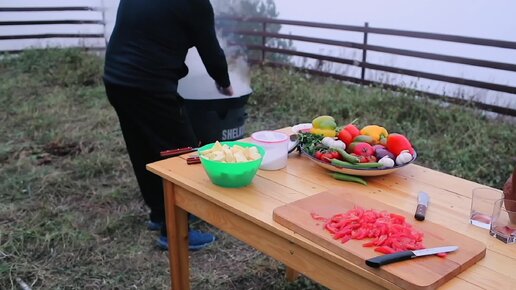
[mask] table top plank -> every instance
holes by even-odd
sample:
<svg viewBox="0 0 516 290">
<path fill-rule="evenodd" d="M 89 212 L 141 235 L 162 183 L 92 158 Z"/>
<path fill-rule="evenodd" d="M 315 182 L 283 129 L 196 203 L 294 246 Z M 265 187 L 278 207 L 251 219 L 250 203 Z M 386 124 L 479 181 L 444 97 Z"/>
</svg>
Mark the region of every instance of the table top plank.
<svg viewBox="0 0 516 290">
<path fill-rule="evenodd" d="M 514 272 L 516 268 L 516 245 L 507 245 L 488 235 L 488 231 L 469 224 L 468 220 L 472 189 L 483 185 L 417 165 L 412 164 L 386 176 L 366 177 L 369 186 L 348 182 L 344 182 L 333 179 L 327 171 L 305 157 L 296 153 L 290 153 L 287 167 L 278 171 L 266 171 L 260 170 L 250 186 L 238 189 L 222 188 L 212 184 L 200 164 L 187 165 L 184 159 L 192 153 L 178 157 L 170 158 L 147 165 L 149 170 L 170 181 L 183 189 L 193 193 L 284 237 L 288 237 L 295 240 L 300 244 L 340 265 L 351 267 L 349 263 L 330 252 L 274 222 L 272 216 L 274 208 L 305 197 L 310 196 L 334 187 L 345 187 L 355 190 L 360 190 L 364 195 L 404 211 L 411 213 L 415 210 L 417 192 L 421 190 L 428 192 L 432 196 L 426 219 L 447 227 L 484 243 L 487 247 L 486 257 L 444 285 L 439 289 L 515 289 Z M 368 276 L 355 268 L 354 272 Z M 288 128 L 282 131 L 289 132 Z"/>
<path fill-rule="evenodd" d="M 398 171 L 387 176 L 372 177 L 368 177 L 369 185 L 363 191 L 365 196 L 373 195 L 377 199 L 385 203 L 399 208 L 405 211 L 410 212 L 414 211 L 416 203 L 417 193 L 421 190 L 428 192 L 431 198 L 429 209 L 427 212 L 427 219 L 439 224 L 453 228 L 466 235 L 478 239 L 491 246 L 490 248 L 495 249 L 511 257 L 516 259 L 516 251 L 510 247 L 489 236 L 487 230 L 470 225 L 468 221 L 471 199 L 471 192 L 473 188 L 484 186 L 480 184 L 469 181 L 463 181 L 468 185 L 457 188 L 466 188 L 466 193 L 462 194 L 463 190 L 456 190 L 456 187 L 452 187 L 453 191 L 449 189 L 443 189 L 441 184 L 453 184 L 464 180 L 450 175 L 437 174 L 441 181 L 432 183 L 422 183 L 408 179 L 408 174 L 401 176 Z M 362 185 L 345 182 L 335 181 L 328 177 L 323 175 L 316 175 L 312 180 L 327 184 L 327 188 L 338 185 L 354 189 L 362 187 Z M 411 165 L 399 171 L 404 172 L 414 169 L 427 174 L 435 171 L 428 169 L 420 170 L 421 166 Z M 296 169 L 295 172 L 304 174 L 308 174 L 312 168 L 303 165 L 303 169 Z M 289 166 L 292 160 L 299 162 L 298 157 L 289 157 Z M 308 158 L 300 157 L 299 158 L 309 160 Z M 290 172 L 290 167 L 287 167 Z"/>
<path fill-rule="evenodd" d="M 389 178 L 383 177 L 374 177 L 375 181 L 366 187 L 362 185 L 334 180 L 326 174 L 326 170 L 314 164 L 316 170 L 321 172 L 313 177 L 297 177 L 309 174 L 311 168 L 302 162 L 310 162 L 307 158 L 295 155 L 289 159 L 289 165 L 278 174 L 272 171 L 260 171 L 253 184 L 243 189 L 223 189 L 211 184 L 206 174 L 198 170 L 201 165 L 187 166 L 187 170 L 182 169 L 181 172 L 192 178 L 201 174 L 205 175 L 201 180 L 216 191 L 228 192 L 238 192 L 238 199 L 232 201 L 230 206 L 243 209 L 247 212 L 255 213 L 254 219 L 272 223 L 272 212 L 273 208 L 309 195 L 317 193 L 321 190 L 337 186 L 356 188 L 363 190 L 365 196 L 373 195 L 377 199 L 387 204 L 408 212 L 413 211 L 416 194 L 414 190 L 406 190 L 396 173 L 390 174 Z M 431 204 L 427 213 L 427 219 L 439 224 L 451 227 L 468 236 L 473 237 L 485 243 L 488 247 L 488 251 L 496 251 L 512 259 L 516 259 L 516 252 L 502 243 L 488 235 L 486 230 L 475 227 L 465 222 L 469 209 L 470 199 L 459 194 L 450 194 L 449 191 L 427 185 L 426 191 L 431 194 Z M 284 176 L 293 171 L 298 174 L 288 178 Z M 177 158 L 169 158 L 170 162 L 174 161 L 174 165 L 180 162 Z M 291 187 L 303 188 L 304 194 Z M 270 202 L 271 198 L 280 202 Z M 447 176 L 447 178 L 455 179 L 456 177 Z M 287 178 L 290 182 L 284 182 Z M 262 194 L 269 197 L 264 198 Z M 479 263 L 484 263 L 482 259 Z"/>
<path fill-rule="evenodd" d="M 504 275 L 497 271 L 491 268 L 480 266 L 472 267 L 459 274 L 458 277 L 467 281 L 484 289 L 516 289 L 516 280 L 511 276 Z M 511 267 L 510 265 L 506 265 L 506 267 Z M 513 271 L 516 268 L 512 267 Z M 504 267 L 502 264 L 500 267 Z"/>
<path fill-rule="evenodd" d="M 439 287 L 439 290 L 455 290 L 459 289 L 470 290 L 485 290 L 485 288 L 483 288 L 477 285 L 471 283 L 461 278 L 456 277 L 445 284 Z"/>
<path fill-rule="evenodd" d="M 424 183 L 433 185 L 435 187 L 467 197 L 471 198 L 472 194 L 472 190 L 477 187 L 487 187 L 487 186 L 451 175 L 411 163 L 410 170 L 399 170 L 397 174 L 410 178 L 410 179 L 419 183 Z"/>
</svg>

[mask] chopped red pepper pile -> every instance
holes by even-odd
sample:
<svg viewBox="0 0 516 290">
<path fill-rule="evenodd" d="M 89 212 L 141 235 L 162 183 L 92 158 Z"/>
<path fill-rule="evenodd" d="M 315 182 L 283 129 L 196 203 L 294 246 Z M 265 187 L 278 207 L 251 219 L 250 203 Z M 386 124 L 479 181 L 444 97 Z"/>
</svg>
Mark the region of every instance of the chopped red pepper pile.
<svg viewBox="0 0 516 290">
<path fill-rule="evenodd" d="M 365 210 L 360 207 L 356 207 L 346 212 L 337 214 L 328 219 L 322 217 L 312 212 L 312 218 L 318 220 L 325 221 L 324 228 L 331 233 L 334 239 L 339 240 L 344 243 L 351 239 L 360 240 L 368 238 L 373 239 L 363 244 L 364 247 L 375 247 L 374 250 L 381 253 L 388 254 L 401 251 L 424 249 L 423 240 L 424 234 L 405 221 L 405 217 L 394 213 L 388 213 L 387 211 Z"/>
</svg>

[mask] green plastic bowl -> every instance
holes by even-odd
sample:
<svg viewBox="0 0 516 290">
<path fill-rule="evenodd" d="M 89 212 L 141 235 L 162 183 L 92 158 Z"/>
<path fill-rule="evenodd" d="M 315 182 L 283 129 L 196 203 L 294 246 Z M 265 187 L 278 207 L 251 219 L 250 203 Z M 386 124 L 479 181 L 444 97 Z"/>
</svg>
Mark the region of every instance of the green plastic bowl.
<svg viewBox="0 0 516 290">
<path fill-rule="evenodd" d="M 251 183 L 259 168 L 265 154 L 265 148 L 255 144 L 237 141 L 224 141 L 219 143 L 223 145 L 226 144 L 231 147 L 237 145 L 244 147 L 256 147 L 262 157 L 256 160 L 246 162 L 232 163 L 226 163 L 218 161 L 215 161 L 202 157 L 202 152 L 213 147 L 215 143 L 208 144 L 198 149 L 201 162 L 212 183 L 222 187 L 235 188 L 247 186 Z"/>
</svg>

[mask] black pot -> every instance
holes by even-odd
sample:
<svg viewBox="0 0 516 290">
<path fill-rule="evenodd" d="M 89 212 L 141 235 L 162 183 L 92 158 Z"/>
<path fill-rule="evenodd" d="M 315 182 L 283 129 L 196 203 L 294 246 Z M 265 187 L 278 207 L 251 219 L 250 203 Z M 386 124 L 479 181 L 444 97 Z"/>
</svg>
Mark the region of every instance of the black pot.
<svg viewBox="0 0 516 290">
<path fill-rule="evenodd" d="M 194 130 L 201 144 L 205 144 L 212 143 L 216 141 L 231 141 L 243 138 L 245 134 L 245 123 L 247 116 L 245 106 L 251 93 L 237 97 L 231 97 L 220 99 L 185 99 L 185 106 L 189 115 Z"/>
</svg>

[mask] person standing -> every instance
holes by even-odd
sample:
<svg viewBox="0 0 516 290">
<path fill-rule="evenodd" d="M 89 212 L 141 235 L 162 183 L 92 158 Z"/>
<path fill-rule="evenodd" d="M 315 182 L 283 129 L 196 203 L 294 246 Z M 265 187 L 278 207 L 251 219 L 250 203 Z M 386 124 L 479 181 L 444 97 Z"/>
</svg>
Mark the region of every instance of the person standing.
<svg viewBox="0 0 516 290">
<path fill-rule="evenodd" d="M 230 96 L 234 93 L 230 83 L 226 58 L 216 36 L 213 8 L 208 0 L 120 0 L 115 25 L 106 50 L 103 78 L 107 97 L 117 114 L 129 157 L 143 198 L 150 211 L 149 229 L 162 231 L 157 243 L 163 249 L 168 249 L 165 221 L 164 199 L 162 181 L 160 177 L 146 170 L 146 164 L 160 160 L 160 151 L 188 146 L 197 147 L 198 141 L 191 124 L 181 96 L 177 92 L 178 80 L 188 75 L 188 68 L 184 62 L 189 48 L 196 47 L 207 71 L 222 94 Z M 189 230 L 189 246 L 191 250 L 200 249 L 212 243 L 216 239 L 212 234 Z M 215 85 L 211 83 L 199 85 Z"/>
</svg>

